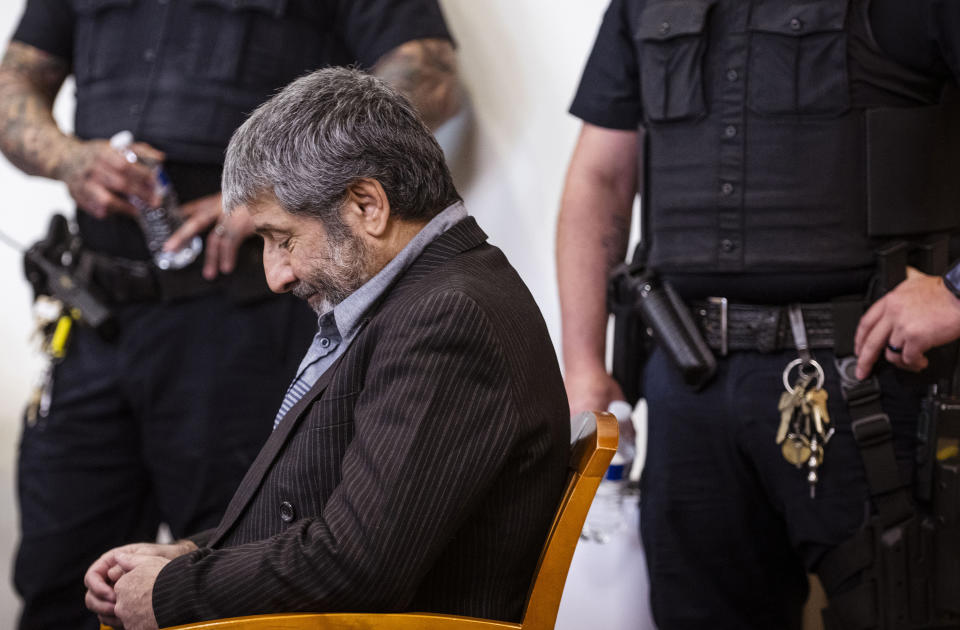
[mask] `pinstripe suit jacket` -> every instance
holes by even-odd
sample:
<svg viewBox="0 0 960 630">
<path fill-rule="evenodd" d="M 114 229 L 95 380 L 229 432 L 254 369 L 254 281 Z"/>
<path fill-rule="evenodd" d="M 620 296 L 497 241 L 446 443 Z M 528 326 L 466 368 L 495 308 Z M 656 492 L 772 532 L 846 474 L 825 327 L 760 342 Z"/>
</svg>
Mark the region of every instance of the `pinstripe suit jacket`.
<svg viewBox="0 0 960 630">
<path fill-rule="evenodd" d="M 569 439 L 568 408 L 556 357 L 539 310 L 520 278 L 471 217 L 435 240 L 385 294 L 346 353 L 290 412 L 267 442 L 238 489 L 218 529 L 197 539 L 203 548 L 170 562 L 159 575 L 153 591 L 153 607 L 161 627 L 211 618 L 280 611 L 430 611 L 518 621 L 537 559 L 564 485 Z"/>
</svg>

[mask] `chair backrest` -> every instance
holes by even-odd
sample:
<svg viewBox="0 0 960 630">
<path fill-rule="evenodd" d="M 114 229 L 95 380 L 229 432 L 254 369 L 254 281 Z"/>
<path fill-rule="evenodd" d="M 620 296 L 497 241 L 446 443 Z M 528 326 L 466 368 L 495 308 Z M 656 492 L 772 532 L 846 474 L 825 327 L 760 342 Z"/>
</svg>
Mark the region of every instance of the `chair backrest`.
<svg viewBox="0 0 960 630">
<path fill-rule="evenodd" d="M 563 497 L 551 527 L 536 570 L 524 613 L 522 623 L 523 630 L 546 630 L 554 627 L 569 567 L 583 528 L 586 517 L 597 489 L 616 451 L 618 443 L 618 427 L 616 418 L 607 412 L 583 412 L 574 421 L 574 426 L 581 425 L 572 443 L 568 479 Z"/>
</svg>

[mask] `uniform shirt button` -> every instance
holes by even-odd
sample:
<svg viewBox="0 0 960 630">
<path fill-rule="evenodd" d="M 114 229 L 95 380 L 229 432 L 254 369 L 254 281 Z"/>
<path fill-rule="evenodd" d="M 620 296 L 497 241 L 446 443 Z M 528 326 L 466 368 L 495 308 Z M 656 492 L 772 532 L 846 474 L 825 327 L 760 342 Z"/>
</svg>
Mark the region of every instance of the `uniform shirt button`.
<svg viewBox="0 0 960 630">
<path fill-rule="evenodd" d="M 661 23 L 660 27 L 659 28 L 659 32 L 661 35 L 665 35 L 669 33 L 671 29 L 671 27 L 670 23 L 665 21 L 665 22 Z"/>
<path fill-rule="evenodd" d="M 153 62 L 156 58 L 156 50 L 149 48 L 143 52 L 143 57 L 146 62 Z"/>
<path fill-rule="evenodd" d="M 129 108 L 129 114 L 132 116 L 137 116 L 141 113 L 140 112 L 141 109 L 139 104 L 132 104 Z"/>
<path fill-rule="evenodd" d="M 733 184 L 729 183 L 730 182 L 726 182 L 722 184 L 721 189 L 722 194 L 727 195 L 732 194 L 734 189 Z"/>
<path fill-rule="evenodd" d="M 738 81 L 739 75 L 736 69 L 731 68 L 726 71 L 726 77 L 729 82 L 733 82 Z"/>
<path fill-rule="evenodd" d="M 789 25 L 790 29 L 794 31 L 799 31 L 802 27 L 802 22 L 798 18 L 794 18 L 790 20 Z"/>
<path fill-rule="evenodd" d="M 731 125 L 727 125 L 724 130 L 724 136 L 727 138 L 732 138 L 736 136 L 737 132 L 736 126 Z"/>
<path fill-rule="evenodd" d="M 726 253 L 730 253 L 736 249 L 736 244 L 732 240 L 728 239 L 723 239 L 720 244 L 722 251 Z"/>
<path fill-rule="evenodd" d="M 293 521 L 295 516 L 294 506 L 289 501 L 283 501 L 280 505 L 280 517 L 283 522 L 289 523 Z"/>
</svg>

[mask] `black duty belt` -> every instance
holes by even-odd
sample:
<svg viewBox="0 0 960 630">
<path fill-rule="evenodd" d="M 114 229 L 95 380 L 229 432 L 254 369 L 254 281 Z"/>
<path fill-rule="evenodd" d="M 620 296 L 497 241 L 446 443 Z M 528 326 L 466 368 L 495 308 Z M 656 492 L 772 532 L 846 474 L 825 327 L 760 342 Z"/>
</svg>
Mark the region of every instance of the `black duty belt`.
<svg viewBox="0 0 960 630">
<path fill-rule="evenodd" d="M 695 320 L 710 348 L 724 354 L 730 351 L 748 351 L 771 352 L 779 350 L 796 348 L 787 310 L 787 306 L 743 304 L 729 301 L 725 298 L 710 298 L 706 301 L 693 302 L 690 306 Z M 836 347 L 836 331 L 837 305 L 833 303 L 801 304 L 802 313 L 807 333 L 808 344 L 811 349 L 827 349 Z"/>
<path fill-rule="evenodd" d="M 255 301 L 270 295 L 260 261 L 262 255 L 256 241 L 248 240 L 239 249 L 235 271 L 227 276 L 220 275 L 215 281 L 209 281 L 202 277 L 202 257 L 184 269 L 161 271 L 150 261 L 121 258 L 87 250 L 81 252 L 79 266 L 81 270 L 108 302 L 118 305 L 143 302 L 166 302 L 192 298 L 217 292 L 224 292 L 233 302 L 240 303 Z"/>
</svg>

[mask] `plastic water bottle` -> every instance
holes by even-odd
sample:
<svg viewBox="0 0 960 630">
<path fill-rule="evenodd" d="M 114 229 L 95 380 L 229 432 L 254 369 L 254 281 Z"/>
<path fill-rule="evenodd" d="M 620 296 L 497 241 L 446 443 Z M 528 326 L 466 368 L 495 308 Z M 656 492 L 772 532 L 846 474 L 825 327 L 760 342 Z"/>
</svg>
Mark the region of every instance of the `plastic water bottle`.
<svg viewBox="0 0 960 630">
<path fill-rule="evenodd" d="M 134 140 L 131 131 L 120 131 L 110 139 L 110 146 L 118 151 L 131 163 L 139 162 L 145 164 L 154 172 L 157 196 L 161 199 L 160 205 L 154 206 L 136 196 L 130 196 L 129 200 L 138 210 L 139 222 L 155 264 L 162 270 L 180 269 L 192 263 L 202 251 L 203 241 L 198 234 L 179 250 L 170 252 L 163 251 L 163 245 L 183 223 L 183 219 L 175 192 L 169 179 L 161 164 L 139 156 L 130 148 Z"/>
<path fill-rule="evenodd" d="M 628 520 L 625 510 L 636 503 L 628 500 L 632 495 L 628 490 L 628 477 L 635 452 L 633 441 L 634 433 L 631 422 L 631 406 L 624 401 L 612 401 L 607 411 L 617 417 L 621 432 L 618 448 L 598 488 L 585 522 L 582 537 L 603 544 L 608 542 L 616 535 L 627 528 Z"/>
</svg>

